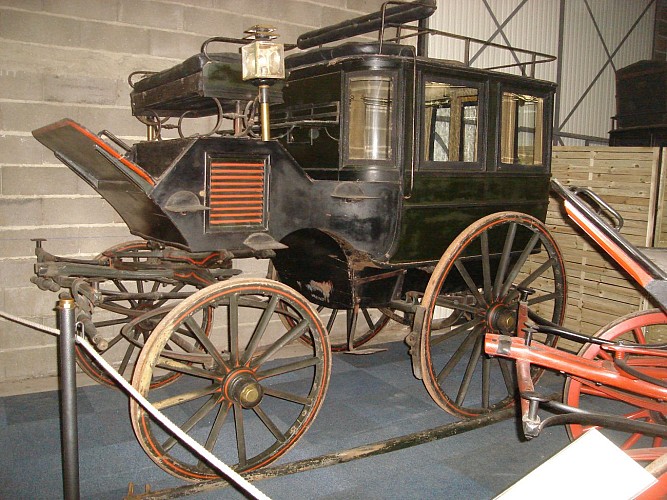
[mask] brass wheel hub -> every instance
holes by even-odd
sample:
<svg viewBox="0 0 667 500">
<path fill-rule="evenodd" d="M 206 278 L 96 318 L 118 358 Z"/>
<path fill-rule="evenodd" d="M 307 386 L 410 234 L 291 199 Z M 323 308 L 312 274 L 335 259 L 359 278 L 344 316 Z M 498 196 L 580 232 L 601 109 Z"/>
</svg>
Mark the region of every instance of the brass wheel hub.
<svg viewBox="0 0 667 500">
<path fill-rule="evenodd" d="M 492 330 L 499 331 L 504 334 L 510 334 L 514 333 L 516 326 L 516 311 L 507 307 L 505 304 L 495 304 L 490 307 L 487 313 L 487 324 Z"/>
<path fill-rule="evenodd" d="M 263 390 L 261 385 L 255 378 L 251 371 L 242 370 L 231 372 L 226 378 L 224 384 L 224 391 L 226 396 L 232 401 L 240 404 L 245 408 L 252 408 L 259 404 L 263 397 Z"/>
</svg>

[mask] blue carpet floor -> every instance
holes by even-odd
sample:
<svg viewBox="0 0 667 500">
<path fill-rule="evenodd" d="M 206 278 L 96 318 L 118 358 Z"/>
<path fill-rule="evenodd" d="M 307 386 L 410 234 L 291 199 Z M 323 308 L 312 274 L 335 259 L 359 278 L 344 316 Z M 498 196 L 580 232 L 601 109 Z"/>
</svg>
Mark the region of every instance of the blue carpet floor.
<svg viewBox="0 0 667 500">
<path fill-rule="evenodd" d="M 493 497 L 568 444 L 563 428 L 549 428 L 537 439 L 527 442 L 520 438 L 515 419 L 503 422 L 445 439 L 366 459 L 257 482 L 258 488 L 272 498 L 365 499 L 410 498 L 486 499 Z M 436 407 L 420 380 L 414 379 L 404 343 L 387 343 L 388 351 L 368 356 L 335 355 L 331 383 L 323 407 L 309 431 L 278 463 L 295 461 L 436 427 L 457 420 Z M 130 482 L 135 484 L 139 493 L 147 483 L 154 491 L 186 484 L 163 472 L 148 459 L 137 443 L 129 423 L 127 397 L 121 392 L 98 386 L 78 388 L 80 479 L 82 498 L 117 499 L 125 497 Z M 56 391 L 0 398 L 0 499 L 62 498 L 58 396 Z M 212 492 L 198 494 L 192 498 L 243 498 L 230 487 Z M 551 390 L 558 389 L 560 382 L 556 376 L 548 375 L 542 380 Z"/>
</svg>

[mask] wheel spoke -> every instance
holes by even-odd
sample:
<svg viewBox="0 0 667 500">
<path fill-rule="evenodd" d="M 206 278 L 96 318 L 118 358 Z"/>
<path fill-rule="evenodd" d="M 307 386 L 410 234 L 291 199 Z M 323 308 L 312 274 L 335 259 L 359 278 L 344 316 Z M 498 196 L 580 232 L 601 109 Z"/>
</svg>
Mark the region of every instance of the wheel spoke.
<svg viewBox="0 0 667 500">
<path fill-rule="evenodd" d="M 103 328 L 112 326 L 125 325 L 129 320 L 129 316 L 125 316 L 127 317 L 113 319 L 109 320 L 100 321 L 96 321 L 94 324 L 96 328 Z"/>
<path fill-rule="evenodd" d="M 501 358 L 497 358 L 499 366 L 507 391 L 509 395 L 513 395 L 516 391 L 516 384 L 514 380 L 513 373 L 513 367 L 511 361 Z"/>
<path fill-rule="evenodd" d="M 275 389 L 271 389 L 267 388 L 264 392 L 265 395 L 269 395 L 283 400 L 292 402 L 300 404 L 305 406 L 311 403 L 311 398 L 306 396 L 302 396 L 288 392 Z"/>
<path fill-rule="evenodd" d="M 183 432 L 188 432 L 214 409 L 216 405 L 216 397 L 211 397 L 180 427 Z M 174 437 L 170 437 L 163 443 L 162 447 L 165 451 L 169 451 L 172 447 L 178 443 L 178 440 Z"/>
<path fill-rule="evenodd" d="M 472 314 L 476 314 L 480 312 L 480 308 L 475 306 L 460 303 L 460 299 L 458 300 L 454 298 L 448 297 L 441 297 L 436 301 L 436 305 L 447 308 L 453 309 L 459 311 L 466 312 Z"/>
<path fill-rule="evenodd" d="M 238 294 L 232 294 L 229 299 L 228 312 L 228 332 L 229 338 L 230 360 L 231 366 L 236 366 L 239 359 L 239 334 L 238 336 L 239 328 Z"/>
<path fill-rule="evenodd" d="M 233 406 L 235 426 L 235 430 L 237 446 L 237 450 L 239 465 L 243 468 L 247 463 L 247 451 L 245 438 L 243 410 L 240 404 L 234 402 Z"/>
<path fill-rule="evenodd" d="M 539 296 L 529 298 L 528 303 L 529 306 L 557 299 L 562 295 L 557 292 L 553 292 L 553 293 L 541 295 Z"/>
<path fill-rule="evenodd" d="M 204 348 L 207 353 L 211 355 L 217 364 L 226 371 L 230 371 L 230 367 L 223 358 L 221 352 L 216 348 L 197 322 L 191 317 L 187 317 L 184 322 L 188 327 L 195 337 Z"/>
<path fill-rule="evenodd" d="M 534 281 L 553 266 L 553 261 L 550 259 L 543 263 L 534 271 L 521 282 L 519 283 L 518 288 L 528 288 L 533 281 Z"/>
<path fill-rule="evenodd" d="M 469 347 L 474 344 L 479 334 L 479 328 L 475 327 L 465 340 L 460 344 L 458 348 L 437 376 L 438 383 L 441 384 L 451 371 L 459 362 Z"/>
<path fill-rule="evenodd" d="M 302 320 L 279 339 L 268 349 L 260 356 L 251 362 L 251 367 L 255 368 L 267 361 L 281 349 L 290 342 L 295 339 L 304 334 L 304 332 L 308 329 L 309 325 L 306 320 Z"/>
<path fill-rule="evenodd" d="M 178 292 L 183 288 L 185 287 L 185 283 L 180 283 L 172 288 L 169 292 L 171 294 L 177 293 Z M 163 307 L 168 301 L 167 297 L 157 301 L 153 304 L 154 308 L 156 308 Z M 154 285 L 157 285 L 153 291 L 157 292 L 157 290 L 159 287 L 160 283 L 156 281 Z"/>
<path fill-rule="evenodd" d="M 354 348 L 354 335 L 356 332 L 358 316 L 358 306 L 352 309 L 348 309 L 346 313 L 346 324 L 347 346 L 347 350 L 351 352 Z"/>
<path fill-rule="evenodd" d="M 318 365 L 322 362 L 317 357 L 313 357 L 306 359 L 286 364 L 262 371 L 258 371 L 255 376 L 260 380 L 275 376 L 293 372 L 317 365 Z"/>
<path fill-rule="evenodd" d="M 482 258 L 483 280 L 483 287 L 486 300 L 486 303 L 490 303 L 493 299 L 492 294 L 491 273 L 489 245 L 488 238 L 488 234 L 486 231 L 481 234 L 480 238 Z"/>
<path fill-rule="evenodd" d="M 216 380 L 219 376 L 207 370 L 193 366 L 192 364 L 182 362 L 162 356 L 159 356 L 157 363 L 157 367 L 177 372 L 187 374 L 201 378 L 211 380 Z"/>
<path fill-rule="evenodd" d="M 260 342 L 279 303 L 279 297 L 276 295 L 272 296 L 262 314 L 254 330 L 250 340 L 246 347 L 240 363 L 241 365 L 245 365 L 253 356 Z"/>
<path fill-rule="evenodd" d="M 627 450 L 633 447 L 643 436 L 643 435 L 638 433 L 634 433 L 619 446 L 623 450 Z"/>
<path fill-rule="evenodd" d="M 482 408 L 489 408 L 490 404 L 490 394 L 491 372 L 491 366 L 492 358 L 484 356 L 482 363 Z"/>
<path fill-rule="evenodd" d="M 228 414 L 231 407 L 231 403 L 224 401 L 219 407 L 214 423 L 208 436 L 206 442 L 204 446 L 208 451 L 212 451 L 218 439 L 220 431 L 223 426 Z"/>
<path fill-rule="evenodd" d="M 481 295 L 477 286 L 468 272 L 465 268 L 463 263 L 460 259 L 455 262 L 455 265 L 460 274 L 479 305 L 486 307 L 487 303 L 484 297 Z"/>
<path fill-rule="evenodd" d="M 532 234 L 533 235 L 507 277 L 500 291 L 499 297 L 503 297 L 507 294 L 512 283 L 519 273 L 533 250 L 539 239 L 539 233 Z"/>
<path fill-rule="evenodd" d="M 370 330 L 374 330 L 381 320 L 382 316 L 378 319 L 377 323 L 374 322 L 370 315 L 367 308 L 366 308 L 361 309 L 361 310 L 364 317 L 367 325 Z"/>
<path fill-rule="evenodd" d="M 285 435 L 281 432 L 268 415 L 260 406 L 255 406 L 253 410 L 267 428 L 271 432 L 278 442 L 285 442 Z"/>
<path fill-rule="evenodd" d="M 482 345 L 483 336 L 479 335 L 477 338 L 468 361 L 462 382 L 460 385 L 458 393 L 455 400 L 457 405 L 462 405 L 467 395 L 474 372 L 480 358 Z"/>
<path fill-rule="evenodd" d="M 638 343 L 645 344 L 647 343 L 644 334 L 644 332 L 641 326 L 639 326 L 633 329 L 633 333 L 635 337 L 635 341 Z"/>
<path fill-rule="evenodd" d="M 217 389 L 212 385 L 182 393 L 151 403 L 156 409 L 161 410 L 185 403 L 213 394 Z"/>
<path fill-rule="evenodd" d="M 469 331 L 481 322 L 479 319 L 473 319 L 441 335 L 431 337 L 431 347 L 434 347 L 442 342 L 450 339 L 463 332 Z"/>
<path fill-rule="evenodd" d="M 129 292 L 127 288 L 121 281 L 117 280 L 114 279 L 113 282 L 116 286 L 120 292 L 128 294 Z M 128 309 L 136 309 L 139 305 L 137 301 L 133 299 L 129 299 L 128 301 L 130 304 L 130 308 Z"/>
<path fill-rule="evenodd" d="M 191 343 L 184 339 L 182 335 L 178 335 L 176 332 L 170 336 L 170 341 L 184 351 L 188 353 L 192 353 L 198 351 L 194 344 Z"/>
<path fill-rule="evenodd" d="M 97 350 L 101 353 L 104 353 L 110 349 L 125 338 L 122 334 L 121 334 L 114 336 L 111 340 L 107 340 L 108 344 L 107 348 L 103 350 L 99 349 Z"/>
<path fill-rule="evenodd" d="M 121 375 L 124 375 L 133 353 L 135 349 L 134 343 L 129 342 L 127 346 L 126 350 L 120 365 L 118 371 Z M 135 332 L 132 339 L 137 340 L 140 332 Z"/>
<path fill-rule="evenodd" d="M 333 309 L 331 313 L 326 327 L 328 332 L 332 333 L 333 326 L 339 310 L 337 309 Z"/>
<path fill-rule="evenodd" d="M 505 279 L 505 275 L 509 264 L 512 248 L 517 228 L 517 224 L 513 222 L 509 224 L 509 225 L 504 245 L 493 288 L 493 298 L 498 299 L 501 286 Z"/>
</svg>

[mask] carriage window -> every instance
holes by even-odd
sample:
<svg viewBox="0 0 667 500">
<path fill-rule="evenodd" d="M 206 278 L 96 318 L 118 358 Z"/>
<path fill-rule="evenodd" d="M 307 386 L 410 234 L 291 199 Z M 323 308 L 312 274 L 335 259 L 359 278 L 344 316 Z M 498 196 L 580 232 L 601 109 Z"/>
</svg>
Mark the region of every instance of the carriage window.
<svg viewBox="0 0 667 500">
<path fill-rule="evenodd" d="M 504 92 L 502 96 L 501 162 L 505 163 L 532 166 L 543 165 L 543 116 L 544 104 L 543 99 L 538 97 L 508 92 Z"/>
<path fill-rule="evenodd" d="M 381 76 L 360 76 L 350 78 L 349 83 L 348 113 L 349 119 L 349 135 L 348 158 L 360 160 L 387 160 L 392 158 L 392 108 L 393 93 L 391 77 Z"/>
<path fill-rule="evenodd" d="M 423 137 L 423 143 L 424 159 L 428 161 L 477 162 L 478 114 L 479 109 L 478 96 L 478 89 L 474 88 L 439 82 L 426 82 L 425 91 L 425 113 Z"/>
</svg>

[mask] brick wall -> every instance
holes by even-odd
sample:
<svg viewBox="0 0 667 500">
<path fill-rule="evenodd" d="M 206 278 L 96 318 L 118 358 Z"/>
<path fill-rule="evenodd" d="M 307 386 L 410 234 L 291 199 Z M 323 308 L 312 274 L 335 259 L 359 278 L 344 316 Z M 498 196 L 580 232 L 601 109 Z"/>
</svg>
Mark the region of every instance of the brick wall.
<svg viewBox="0 0 667 500">
<path fill-rule="evenodd" d="M 88 258 L 112 245 L 133 238 L 116 212 L 89 187 L 31 137 L 31 130 L 67 116 L 95 131 L 107 129 L 129 142 L 144 138 L 144 127 L 131 116 L 126 78 L 131 71 L 164 69 L 199 51 L 200 44 L 210 36 L 238 37 L 243 30 L 257 23 L 271 24 L 277 27 L 283 41 L 293 43 L 301 32 L 377 10 L 382 0 L 184 0 L 178 1 L 122 0 L 0 0 L 0 310 L 52 326 L 55 322 L 54 306 L 57 298 L 54 294 L 40 291 L 29 282 L 34 260 L 32 238 L 47 237 L 46 250 L 59 255 Z M 0 321 L 0 382 L 56 374 L 55 339 L 20 326 Z M 242 266 L 257 271 L 257 265 L 247 263 Z"/>
</svg>

